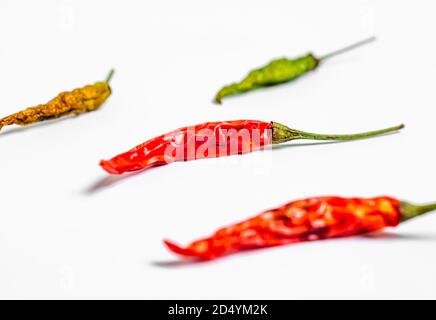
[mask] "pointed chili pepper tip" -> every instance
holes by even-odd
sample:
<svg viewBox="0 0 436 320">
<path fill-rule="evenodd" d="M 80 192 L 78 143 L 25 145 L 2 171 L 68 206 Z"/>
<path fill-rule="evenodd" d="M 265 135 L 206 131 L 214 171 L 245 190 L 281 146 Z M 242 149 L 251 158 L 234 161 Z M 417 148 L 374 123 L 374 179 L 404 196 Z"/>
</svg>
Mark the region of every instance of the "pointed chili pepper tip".
<svg viewBox="0 0 436 320">
<path fill-rule="evenodd" d="M 171 241 L 166 239 L 164 239 L 163 242 L 167 247 L 168 249 L 174 253 L 185 256 L 193 256 L 189 249 L 188 250 L 183 248 Z"/>
<path fill-rule="evenodd" d="M 99 164 L 105 171 L 111 174 L 121 174 L 122 172 L 116 169 L 116 167 L 112 165 L 110 160 L 101 160 Z"/>
</svg>

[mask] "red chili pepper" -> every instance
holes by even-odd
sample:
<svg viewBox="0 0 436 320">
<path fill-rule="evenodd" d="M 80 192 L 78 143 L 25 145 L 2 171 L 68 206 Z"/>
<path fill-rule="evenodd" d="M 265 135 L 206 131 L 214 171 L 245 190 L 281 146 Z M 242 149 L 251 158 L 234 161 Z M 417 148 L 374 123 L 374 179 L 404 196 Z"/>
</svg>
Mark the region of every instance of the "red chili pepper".
<svg viewBox="0 0 436 320">
<path fill-rule="evenodd" d="M 110 174 L 120 174 L 130 171 L 134 171 L 178 161 L 185 161 L 194 159 L 220 157 L 249 152 L 260 149 L 267 145 L 283 143 L 295 139 L 334 140 L 351 140 L 367 138 L 403 129 L 403 125 L 375 131 L 349 135 L 330 135 L 309 133 L 293 129 L 276 122 L 266 122 L 254 120 L 237 120 L 221 122 L 209 122 L 189 127 L 184 127 L 149 140 L 142 144 L 137 146 L 129 151 L 116 156 L 109 160 L 102 160 L 99 164 Z"/>
<path fill-rule="evenodd" d="M 404 221 L 436 209 L 436 204 L 419 206 L 388 197 L 380 197 L 368 199 L 358 198 L 324 197 L 316 197 L 291 202 L 278 208 L 266 211 L 248 220 L 220 229 L 211 236 L 194 242 L 183 248 L 167 240 L 163 241 L 170 250 L 183 256 L 207 260 L 217 258 L 221 256 L 243 250 L 260 248 L 281 245 L 298 242 L 350 236 L 380 230 L 386 227 L 393 227 Z"/>
</svg>

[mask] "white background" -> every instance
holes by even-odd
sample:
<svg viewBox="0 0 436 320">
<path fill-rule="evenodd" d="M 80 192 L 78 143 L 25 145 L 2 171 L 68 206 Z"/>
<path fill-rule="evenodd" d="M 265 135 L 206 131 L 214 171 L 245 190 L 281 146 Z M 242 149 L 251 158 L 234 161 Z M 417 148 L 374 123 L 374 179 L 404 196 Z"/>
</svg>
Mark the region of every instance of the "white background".
<svg viewBox="0 0 436 320">
<path fill-rule="evenodd" d="M 5 127 L 0 134 L 0 297 L 5 298 L 299 298 L 436 298 L 436 215 L 430 214 L 378 235 L 298 244 L 234 255 L 210 263 L 188 264 L 166 250 L 161 241 L 166 237 L 184 245 L 221 227 L 298 198 L 320 195 L 365 196 L 388 195 L 419 203 L 436 201 L 435 178 L 436 59 L 434 1 L 127 1 L 0 1 L 0 108 L 2 116 L 48 100 L 60 92 L 103 79 L 111 67 L 117 68 L 112 84 L 113 94 L 98 112 L 26 128 Z M 297 143 L 268 152 L 235 157 L 177 163 L 121 178 L 109 177 L 98 165 L 98 160 L 111 157 L 154 136 L 182 126 L 211 121 L 245 118 L 281 122 L 299 130 L 327 133 L 346 133 L 370 130 L 405 123 L 407 128 L 398 134 L 356 142 L 302 146 Z M 210 103 L 219 86 L 240 79 L 247 71 L 280 56 L 296 56 L 311 51 L 320 55 L 375 34 L 379 41 L 326 62 L 318 70 L 293 83 L 225 100 L 221 107 Z"/>
</svg>

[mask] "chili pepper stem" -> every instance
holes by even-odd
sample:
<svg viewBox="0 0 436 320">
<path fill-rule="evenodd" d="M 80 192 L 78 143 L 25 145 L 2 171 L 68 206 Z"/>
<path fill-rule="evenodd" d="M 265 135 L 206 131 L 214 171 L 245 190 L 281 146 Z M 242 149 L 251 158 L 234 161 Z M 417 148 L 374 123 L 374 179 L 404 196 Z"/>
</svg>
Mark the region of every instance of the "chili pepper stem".
<svg viewBox="0 0 436 320">
<path fill-rule="evenodd" d="M 373 36 L 352 44 L 342 48 L 326 54 L 317 59 L 320 61 L 323 61 L 330 58 L 341 54 L 355 49 L 362 46 L 370 43 L 376 40 L 376 36 Z"/>
<path fill-rule="evenodd" d="M 409 219 L 422 215 L 431 211 L 432 211 L 436 210 L 436 203 L 429 204 L 425 205 L 417 205 L 406 202 L 402 202 L 400 205 L 401 219 L 401 221 L 409 220 Z"/>
<path fill-rule="evenodd" d="M 113 69 L 111 69 L 108 74 L 106 78 L 105 82 L 109 84 L 110 81 L 114 74 L 115 70 Z"/>
<path fill-rule="evenodd" d="M 329 140 L 346 141 L 362 139 L 373 137 L 388 133 L 397 131 L 404 128 L 404 124 L 380 130 L 373 131 L 354 134 L 336 135 L 311 133 L 292 129 L 286 126 L 276 122 L 272 123 L 273 136 L 272 143 L 277 144 L 283 143 L 291 140 L 300 139 L 325 140 Z"/>
</svg>

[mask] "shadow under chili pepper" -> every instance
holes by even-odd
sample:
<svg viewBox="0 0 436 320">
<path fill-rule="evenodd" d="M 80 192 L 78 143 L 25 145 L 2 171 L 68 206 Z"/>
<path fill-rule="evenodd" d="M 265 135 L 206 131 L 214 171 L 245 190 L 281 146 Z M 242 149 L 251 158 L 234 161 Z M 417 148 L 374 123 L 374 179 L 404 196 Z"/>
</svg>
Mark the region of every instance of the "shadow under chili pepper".
<svg viewBox="0 0 436 320">
<path fill-rule="evenodd" d="M 51 124 L 62 122 L 62 121 L 74 119 L 78 117 L 80 115 L 75 115 L 71 114 L 73 115 L 68 115 L 54 119 L 47 120 L 26 125 L 22 126 L 18 126 L 10 128 L 3 128 L 0 132 L 0 137 L 2 136 L 24 132 L 30 129 L 38 127 L 43 127 L 53 125 Z"/>
<path fill-rule="evenodd" d="M 125 173 L 121 175 L 110 175 L 103 178 L 101 178 L 95 182 L 89 187 L 85 189 L 84 194 L 86 195 L 90 195 L 97 192 L 115 185 L 124 181 L 132 177 L 140 174 L 144 172 L 144 171 L 148 171 L 153 170 L 162 166 L 165 166 L 165 164 L 159 164 L 151 167 L 142 169 L 137 171 L 129 172 Z"/>
<path fill-rule="evenodd" d="M 215 263 L 224 260 L 234 255 L 248 254 L 255 253 L 259 253 L 264 250 L 276 248 L 283 248 L 283 245 L 276 245 L 278 246 L 263 247 L 261 248 L 245 249 L 241 251 L 232 253 L 212 260 L 206 260 L 191 258 L 183 258 L 179 260 L 161 261 L 154 261 L 150 263 L 152 266 L 166 268 L 188 267 L 191 266 Z M 385 231 L 379 231 L 360 235 L 351 238 L 362 238 L 369 240 L 378 240 L 378 239 L 390 241 L 396 240 L 427 241 L 436 241 L 436 234 L 401 233 L 393 233 Z M 338 240 L 345 241 L 351 237 L 338 237 L 336 238 L 325 239 L 314 241 L 290 243 L 288 245 L 314 245 L 318 242 L 324 242 Z"/>
<path fill-rule="evenodd" d="M 148 171 L 165 165 L 157 165 L 152 167 L 143 169 L 138 171 L 125 173 L 121 175 L 112 175 L 101 178 L 95 182 L 83 192 L 86 195 L 90 195 L 97 192 L 115 185 L 131 177 L 143 173 L 144 171 Z M 272 148 L 275 149 L 279 149 L 286 146 L 291 147 L 318 145 L 336 143 L 343 142 L 345 141 L 322 141 L 320 142 L 304 143 L 285 145 L 273 145 Z M 258 152 L 261 150 L 256 150 L 252 152 Z M 197 159 L 200 160 L 209 160 L 207 159 Z M 239 154 L 237 155 L 231 155 L 234 156 L 240 156 Z"/>
<path fill-rule="evenodd" d="M 185 259 L 180 259 L 182 260 L 161 261 L 154 261 L 150 263 L 153 266 L 158 267 L 169 268 L 180 267 L 195 266 L 193 265 L 209 264 L 214 262 L 218 262 L 216 260 L 208 261 L 210 260 L 205 260 Z"/>
<path fill-rule="evenodd" d="M 277 144 L 272 146 L 272 149 L 276 150 L 288 148 L 293 147 L 303 147 L 308 146 L 325 145 L 341 143 L 348 142 L 346 141 L 320 141 L 318 142 L 297 143 L 293 143 Z"/>
<path fill-rule="evenodd" d="M 109 187 L 110 187 L 141 173 L 145 170 L 141 170 L 134 172 L 126 173 L 122 175 L 112 175 L 101 178 L 95 182 L 83 192 L 86 195 L 90 195 Z M 149 170 L 153 168 L 151 168 L 146 169 Z"/>
<path fill-rule="evenodd" d="M 255 254 L 259 254 L 263 251 L 266 250 L 270 251 L 275 248 L 278 249 L 283 249 L 284 245 L 275 245 L 271 246 L 252 248 L 248 248 L 237 251 L 212 259 L 204 259 L 192 257 L 183 257 L 179 260 L 161 261 L 154 261 L 150 263 L 152 266 L 169 268 L 182 267 L 215 263 L 223 261 L 233 256 L 237 256 Z M 296 244 L 305 245 L 309 245 L 316 241 L 303 242 L 295 241 L 290 243 L 287 245 Z"/>
<path fill-rule="evenodd" d="M 394 233 L 383 231 L 381 232 L 376 232 L 372 233 L 364 234 L 360 236 L 361 238 L 370 239 L 403 240 L 415 240 L 436 241 L 436 234 L 406 233 Z"/>
<path fill-rule="evenodd" d="M 165 165 L 156 165 L 156 166 L 144 169 L 137 171 L 114 176 L 114 175 L 109 176 L 102 178 L 97 181 L 84 191 L 85 194 L 88 195 L 92 194 L 119 183 L 131 177 L 143 173 L 144 171 L 148 171 Z M 292 143 L 276 145 L 272 145 L 272 149 L 277 150 L 286 148 L 301 147 L 321 145 L 325 145 L 343 143 L 351 142 L 353 141 L 340 140 L 334 141 L 319 141 L 303 143 Z M 384 136 L 398 134 L 398 132 L 394 132 L 381 135 Z M 376 138 L 381 136 L 375 137 L 369 137 L 364 140 Z M 256 150 L 252 152 L 258 152 L 261 150 Z M 202 160 L 208 160 L 206 159 L 199 159 Z M 231 155 L 234 156 L 239 156 L 237 155 Z M 354 140 L 355 141 L 359 140 Z"/>
</svg>

